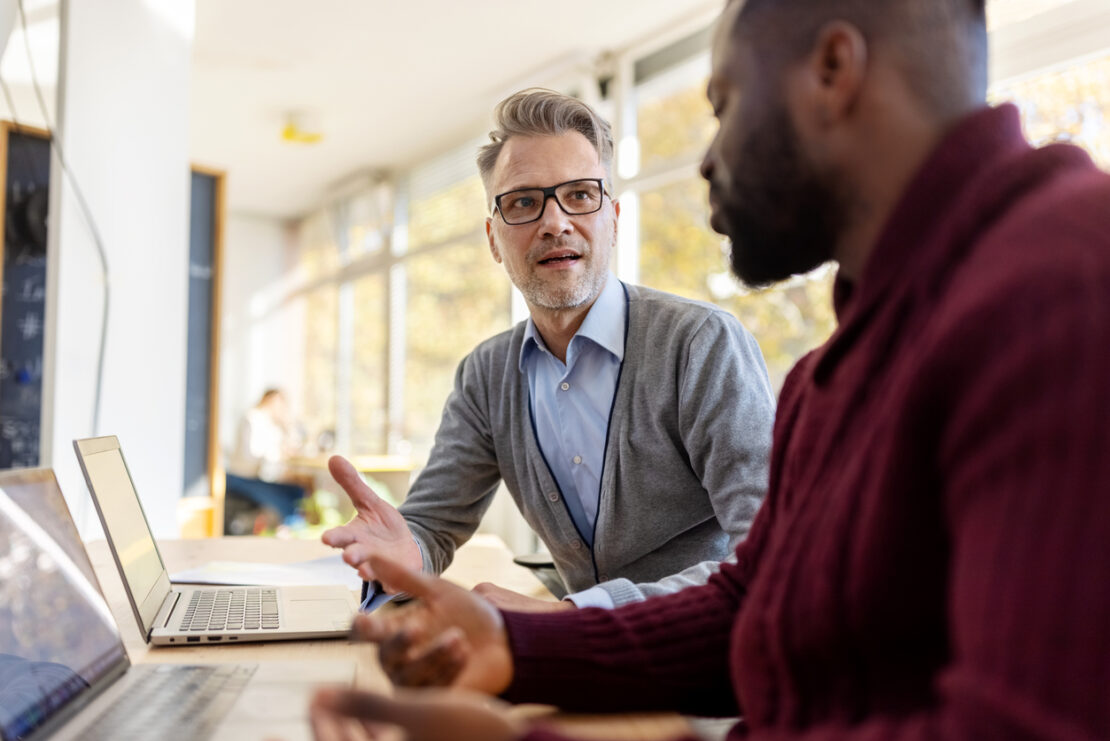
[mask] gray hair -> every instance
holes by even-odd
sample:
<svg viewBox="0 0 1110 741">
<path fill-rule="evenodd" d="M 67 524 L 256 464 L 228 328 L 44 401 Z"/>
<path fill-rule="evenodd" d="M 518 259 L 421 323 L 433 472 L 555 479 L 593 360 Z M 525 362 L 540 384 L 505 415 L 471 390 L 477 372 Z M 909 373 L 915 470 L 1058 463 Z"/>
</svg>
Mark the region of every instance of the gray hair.
<svg viewBox="0 0 1110 741">
<path fill-rule="evenodd" d="M 613 142 L 610 124 L 602 118 L 590 107 L 576 98 L 543 88 L 530 88 L 514 94 L 500 102 L 494 110 L 494 128 L 489 135 L 491 142 L 479 148 L 477 163 L 488 201 L 491 197 L 490 188 L 492 174 L 504 143 L 513 136 L 558 136 L 571 131 L 578 131 L 593 145 L 606 172 L 610 184 L 612 179 Z"/>
</svg>

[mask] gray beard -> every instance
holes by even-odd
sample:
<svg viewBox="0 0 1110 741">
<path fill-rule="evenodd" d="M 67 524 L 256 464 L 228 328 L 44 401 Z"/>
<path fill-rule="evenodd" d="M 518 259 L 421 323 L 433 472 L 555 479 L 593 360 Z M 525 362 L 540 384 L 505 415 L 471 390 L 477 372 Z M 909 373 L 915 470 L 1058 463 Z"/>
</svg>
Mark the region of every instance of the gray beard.
<svg viewBox="0 0 1110 741">
<path fill-rule="evenodd" d="M 602 270 L 595 275 L 587 275 L 584 280 L 572 286 L 564 288 L 555 288 L 548 285 L 538 278 L 518 286 L 528 303 L 550 310 L 558 310 L 578 308 L 594 300 L 600 293 L 606 278 L 606 271 Z"/>
</svg>

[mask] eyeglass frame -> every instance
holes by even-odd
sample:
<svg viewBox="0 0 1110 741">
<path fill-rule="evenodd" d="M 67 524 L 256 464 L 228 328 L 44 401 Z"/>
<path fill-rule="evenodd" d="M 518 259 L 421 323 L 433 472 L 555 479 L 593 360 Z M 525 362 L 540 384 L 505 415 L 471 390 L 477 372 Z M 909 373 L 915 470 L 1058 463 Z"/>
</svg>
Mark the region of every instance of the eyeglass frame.
<svg viewBox="0 0 1110 741">
<path fill-rule="evenodd" d="M 495 214 L 500 214 L 503 222 L 508 226 L 516 226 L 529 224 L 540 220 L 545 212 L 548 199 L 554 199 L 558 207 L 568 216 L 578 216 L 589 215 L 600 211 L 606 196 L 612 199 L 611 194 L 605 189 L 605 178 L 577 178 L 548 187 L 531 187 L 514 189 L 494 196 L 494 207 L 491 217 Z M 580 182 L 596 182 L 601 192 L 598 208 L 590 211 L 572 213 L 568 211 L 556 195 L 556 190 L 563 186 Z M 508 222 L 501 208 L 501 199 L 505 196 L 526 191 L 540 191 L 543 195 L 543 200 L 536 217 L 527 221 L 517 222 Z"/>
</svg>

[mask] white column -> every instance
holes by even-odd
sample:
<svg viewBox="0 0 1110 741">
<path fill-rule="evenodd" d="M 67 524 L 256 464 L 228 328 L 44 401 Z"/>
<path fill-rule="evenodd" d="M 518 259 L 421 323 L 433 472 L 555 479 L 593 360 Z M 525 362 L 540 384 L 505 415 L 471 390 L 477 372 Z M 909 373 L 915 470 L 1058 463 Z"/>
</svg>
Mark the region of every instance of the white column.
<svg viewBox="0 0 1110 741">
<path fill-rule="evenodd" d="M 83 193 L 102 239 L 109 269 L 103 273 L 90 227 L 77 201 L 72 183 L 63 177 L 55 157 L 49 230 L 42 464 L 54 467 L 83 536 L 99 531 L 72 448 L 73 438 L 118 434 L 152 529 L 159 536 L 177 535 L 176 504 L 182 492 L 189 220 L 188 91 L 195 13 L 194 0 L 103 0 L 94 3 L 62 1 L 57 101 L 59 137 L 69 168 Z M 98 347 L 106 341 L 99 425 L 93 429 Z M 106 288 L 112 293 L 106 338 L 101 336 L 101 308 Z"/>
</svg>

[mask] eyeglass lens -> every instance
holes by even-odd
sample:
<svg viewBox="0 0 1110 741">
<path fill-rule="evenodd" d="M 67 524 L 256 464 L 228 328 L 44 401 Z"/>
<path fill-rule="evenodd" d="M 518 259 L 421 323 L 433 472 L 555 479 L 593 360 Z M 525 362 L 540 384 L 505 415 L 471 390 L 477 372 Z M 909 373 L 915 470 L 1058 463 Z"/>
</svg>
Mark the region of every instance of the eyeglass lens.
<svg viewBox="0 0 1110 741">
<path fill-rule="evenodd" d="M 581 180 L 562 184 L 554 188 L 554 196 L 560 206 L 566 213 L 574 215 L 588 214 L 598 211 L 601 207 L 603 191 L 597 180 Z M 507 224 L 521 224 L 538 219 L 544 208 L 546 199 L 544 189 L 535 188 L 514 191 L 501 195 L 499 207 L 503 218 Z"/>
</svg>

